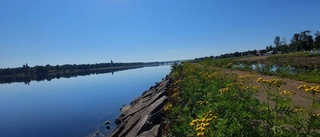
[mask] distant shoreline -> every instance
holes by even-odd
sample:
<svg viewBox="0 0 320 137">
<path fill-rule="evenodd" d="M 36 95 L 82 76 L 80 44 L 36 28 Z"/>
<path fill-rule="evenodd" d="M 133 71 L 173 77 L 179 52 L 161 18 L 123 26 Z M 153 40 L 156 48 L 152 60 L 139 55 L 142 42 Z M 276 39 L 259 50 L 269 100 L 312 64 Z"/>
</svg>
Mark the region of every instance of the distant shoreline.
<svg viewBox="0 0 320 137">
<path fill-rule="evenodd" d="M 72 67 L 77 69 L 67 68 L 69 69 L 64 69 L 58 68 L 60 69 L 45 68 L 45 66 L 41 66 L 41 68 L 33 67 L 29 67 L 29 68 L 25 66 L 21 68 L 9 69 L 0 69 L 0 84 L 22 83 L 28 84 L 32 81 L 43 81 L 45 80 L 50 81 L 53 79 L 68 78 L 80 76 L 85 76 L 95 74 L 113 73 L 119 71 L 134 69 L 153 66 L 159 66 L 162 64 L 158 63 L 134 63 L 136 64 L 128 63 L 130 64 L 126 63 L 116 64 L 118 63 L 111 64 L 107 63 L 109 64 L 103 64 L 106 65 L 104 67 L 80 68 L 76 68 L 80 66 L 78 65 L 72 65 Z M 11 70 L 11 73 L 7 73 L 3 71 L 6 70 Z M 23 69 L 27 69 L 28 70 L 23 70 Z M 106 66 L 107 65 L 111 65 L 110 66 Z"/>
</svg>

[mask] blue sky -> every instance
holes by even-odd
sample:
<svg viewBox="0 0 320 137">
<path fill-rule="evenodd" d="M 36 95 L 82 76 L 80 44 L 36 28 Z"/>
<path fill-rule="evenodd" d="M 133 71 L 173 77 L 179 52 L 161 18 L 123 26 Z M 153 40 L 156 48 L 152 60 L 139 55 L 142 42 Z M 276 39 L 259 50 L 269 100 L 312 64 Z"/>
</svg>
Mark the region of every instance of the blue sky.
<svg viewBox="0 0 320 137">
<path fill-rule="evenodd" d="M 274 36 L 286 37 L 288 44 L 293 34 L 306 30 L 311 30 L 313 34 L 320 29 L 320 0 L 314 0 L 188 0 L 0 0 L 0 68 L 13 67 L 19 67 L 26 63 L 30 66 L 50 64 L 54 65 L 111 62 L 134 62 L 161 61 L 183 59 L 191 59 L 199 57 L 224 54 L 239 51 L 244 51 L 256 49 L 263 49 L 268 45 L 273 44 Z"/>
</svg>

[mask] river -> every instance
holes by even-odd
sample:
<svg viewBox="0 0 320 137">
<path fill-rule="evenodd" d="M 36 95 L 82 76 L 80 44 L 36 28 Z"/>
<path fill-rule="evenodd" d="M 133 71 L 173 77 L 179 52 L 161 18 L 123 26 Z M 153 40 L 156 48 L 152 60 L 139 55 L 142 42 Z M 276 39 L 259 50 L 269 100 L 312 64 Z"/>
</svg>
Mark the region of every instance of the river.
<svg viewBox="0 0 320 137">
<path fill-rule="evenodd" d="M 50 81 L 31 81 L 29 85 L 22 83 L 0 84 L 0 137 L 77 137 L 90 136 L 94 135 L 97 129 L 104 135 L 110 134 L 115 127 L 114 121 L 120 113 L 120 109 L 123 105 L 128 104 L 134 99 L 142 94 L 142 92 L 148 89 L 167 75 L 170 71 L 170 66 L 161 66 L 157 67 L 147 67 L 122 71 L 117 72 L 85 76 L 81 76 L 69 78 L 54 79 Z M 106 129 L 104 121 L 111 121 L 110 125 L 111 129 Z"/>
</svg>

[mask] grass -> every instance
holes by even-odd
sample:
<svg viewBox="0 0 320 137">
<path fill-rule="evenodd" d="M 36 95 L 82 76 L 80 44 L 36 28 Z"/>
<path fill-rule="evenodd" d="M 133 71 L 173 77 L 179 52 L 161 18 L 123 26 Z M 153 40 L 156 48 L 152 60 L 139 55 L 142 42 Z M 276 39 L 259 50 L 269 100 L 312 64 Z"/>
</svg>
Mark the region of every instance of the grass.
<svg viewBox="0 0 320 137">
<path fill-rule="evenodd" d="M 289 65 L 279 65 L 261 64 L 255 63 L 253 64 L 249 62 L 235 62 L 233 68 L 234 69 L 245 71 L 253 71 L 266 75 L 277 76 L 296 80 L 301 81 L 312 83 L 316 83 L 320 84 L 320 78 L 319 80 L 320 74 L 320 69 L 319 69 L 316 67 L 306 67 L 308 66 L 302 67 L 293 67 Z M 253 69 L 252 65 L 256 66 L 255 67 L 255 69 Z M 275 66 L 278 69 L 274 70 Z"/>
<path fill-rule="evenodd" d="M 311 54 L 308 52 L 297 52 L 297 53 L 279 54 L 269 56 L 265 59 L 261 61 L 265 64 L 272 64 L 283 65 L 298 66 L 318 66 L 319 68 L 319 63 L 320 63 L 319 59 L 320 55 L 318 54 Z"/>
<path fill-rule="evenodd" d="M 320 55 L 315 55 L 303 52 L 297 53 L 281 54 L 269 56 L 265 59 L 261 60 L 261 62 L 239 61 L 238 58 L 216 59 L 215 60 L 209 59 L 197 63 L 204 65 L 218 67 L 231 68 L 243 71 L 247 71 L 252 72 L 254 71 L 266 75 L 277 76 L 285 78 L 312 83 L 316 83 L 320 84 L 320 71 L 319 66 L 320 60 Z M 277 66 L 277 70 L 273 71 L 275 65 Z M 255 64 L 256 69 L 251 68 Z M 319 62 L 312 62 L 316 60 Z M 317 59 L 312 58 L 316 57 Z M 261 66 L 257 65 L 260 64 Z M 300 58 L 303 57 L 303 59 Z"/>
<path fill-rule="evenodd" d="M 310 96 L 305 98 L 312 100 L 311 108 L 304 108 L 297 106 L 293 106 L 291 97 L 294 93 L 290 91 L 282 89 L 281 86 L 286 83 L 279 79 L 272 79 L 268 80 L 260 78 L 255 78 L 251 75 L 243 76 L 239 76 L 216 69 L 212 66 L 215 62 L 207 61 L 196 63 L 184 63 L 180 65 L 176 65 L 172 67 L 172 77 L 174 81 L 173 85 L 168 91 L 169 96 L 168 101 L 164 108 L 166 114 L 164 120 L 163 134 L 169 137 L 174 136 L 180 137 L 207 136 L 211 137 L 230 136 L 244 136 L 248 137 L 265 136 L 320 136 L 320 114 L 315 113 L 319 111 L 319 103 L 316 99 L 316 95 L 320 93 L 320 86 L 311 87 L 307 85 L 302 85 L 298 88 L 307 91 Z M 265 92 L 268 101 L 262 102 L 255 98 L 257 92 Z M 252 84 L 252 78 L 258 81 L 259 85 Z M 225 65 L 218 63 L 217 64 L 227 67 L 233 64 L 229 63 Z"/>
<path fill-rule="evenodd" d="M 314 54 L 310 54 L 308 50 L 307 52 L 301 52 L 293 53 L 281 54 L 277 54 L 269 57 L 270 59 L 285 58 L 300 57 L 313 57 L 320 56 L 320 55 Z"/>
</svg>

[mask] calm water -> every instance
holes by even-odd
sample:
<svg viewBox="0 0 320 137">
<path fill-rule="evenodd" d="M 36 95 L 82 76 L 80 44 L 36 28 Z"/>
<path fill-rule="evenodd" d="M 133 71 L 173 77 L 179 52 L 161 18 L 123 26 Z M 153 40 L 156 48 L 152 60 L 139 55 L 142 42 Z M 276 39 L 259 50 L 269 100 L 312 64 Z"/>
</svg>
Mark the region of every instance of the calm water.
<svg viewBox="0 0 320 137">
<path fill-rule="evenodd" d="M 170 66 L 162 66 L 158 67 L 148 67 L 117 72 L 112 75 L 111 73 L 78 77 L 67 79 L 66 78 L 56 79 L 50 81 L 32 82 L 28 85 L 22 83 L 4 84 L 0 85 L 0 137 L 75 137 L 90 136 L 94 134 L 97 128 L 105 135 L 110 134 L 115 127 L 114 121 L 120 113 L 119 109 L 125 104 L 129 104 L 133 99 L 141 95 L 143 91 L 148 89 L 170 72 Z M 107 130 L 104 124 L 107 120 L 111 121 L 111 129 Z"/>
</svg>

